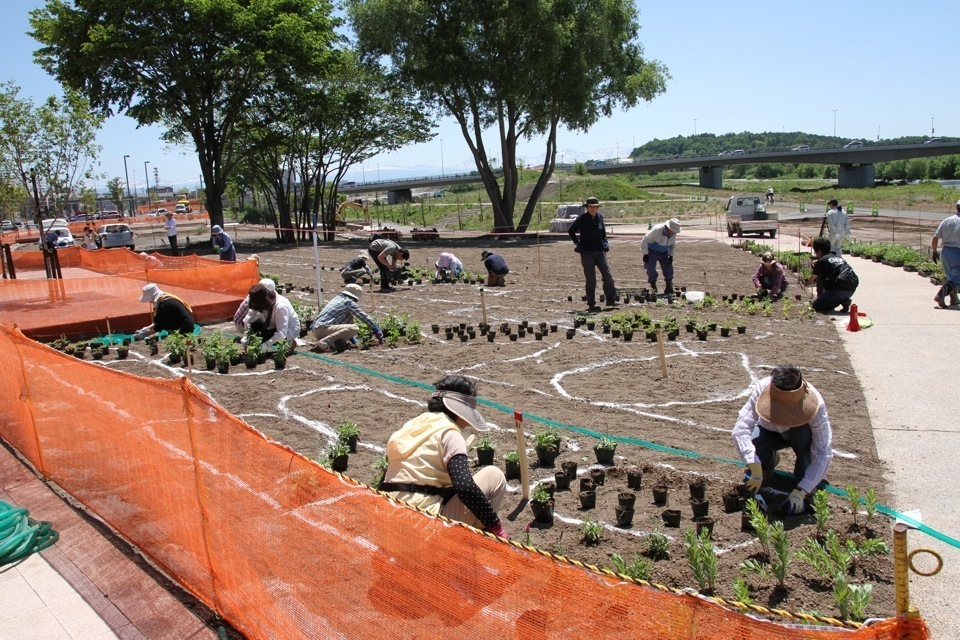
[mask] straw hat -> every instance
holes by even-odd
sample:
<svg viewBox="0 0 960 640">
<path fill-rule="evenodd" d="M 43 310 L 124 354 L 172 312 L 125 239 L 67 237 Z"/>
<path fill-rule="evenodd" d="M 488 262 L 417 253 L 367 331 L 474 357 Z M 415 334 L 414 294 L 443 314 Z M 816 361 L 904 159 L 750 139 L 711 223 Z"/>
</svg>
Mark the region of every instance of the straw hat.
<svg viewBox="0 0 960 640">
<path fill-rule="evenodd" d="M 816 396 L 808 387 L 807 382 L 803 381 L 798 389 L 786 391 L 775 387 L 771 381 L 761 392 L 756 403 L 756 412 L 763 420 L 772 425 L 788 428 L 798 427 L 808 423 L 816 413 L 819 407 L 819 402 Z"/>
<path fill-rule="evenodd" d="M 590 206 L 592 205 L 601 206 L 599 199 L 595 197 L 589 197 L 584 201 L 583 206 Z"/>
<path fill-rule="evenodd" d="M 671 218 L 666 224 L 667 229 L 673 233 L 679 233 L 681 230 L 681 224 L 678 218 Z"/>
<path fill-rule="evenodd" d="M 490 428 L 477 409 L 477 397 L 453 391 L 443 390 L 434 392 L 432 397 L 441 399 L 445 407 L 453 413 L 463 419 L 477 431 L 488 431 Z"/>
<path fill-rule="evenodd" d="M 156 284 L 151 283 L 144 286 L 142 290 L 142 294 L 140 298 L 140 302 L 145 303 L 152 303 L 160 296 L 162 292 Z"/>
<path fill-rule="evenodd" d="M 761 255 L 761 259 L 762 263 L 767 264 L 772 264 L 775 260 L 774 256 L 771 251 L 766 251 Z"/>
<path fill-rule="evenodd" d="M 347 284 L 342 293 L 348 296 L 354 298 L 358 302 L 362 300 L 363 292 L 362 288 L 356 284 Z"/>
</svg>

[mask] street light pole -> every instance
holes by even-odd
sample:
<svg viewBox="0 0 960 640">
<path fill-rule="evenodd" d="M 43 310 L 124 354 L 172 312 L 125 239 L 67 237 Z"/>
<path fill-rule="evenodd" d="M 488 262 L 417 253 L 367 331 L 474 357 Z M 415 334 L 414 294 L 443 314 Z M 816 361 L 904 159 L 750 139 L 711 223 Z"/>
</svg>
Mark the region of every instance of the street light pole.
<svg viewBox="0 0 960 640">
<path fill-rule="evenodd" d="M 144 161 L 145 176 L 146 188 L 146 193 L 148 201 L 148 208 L 152 209 L 152 203 L 151 198 L 149 192 L 149 173 L 147 167 L 150 161 Z"/>
<path fill-rule="evenodd" d="M 931 117 L 931 137 L 934 136 L 935 131 L 934 128 L 934 117 Z"/>
<path fill-rule="evenodd" d="M 694 124 L 694 136 L 698 135 L 697 134 L 697 122 L 698 118 L 694 118 L 693 120 Z"/>
<path fill-rule="evenodd" d="M 442 177 L 445 177 L 444 159 L 443 154 L 443 141 L 441 137 L 439 140 L 440 144 L 441 162 L 441 171 Z"/>
<path fill-rule="evenodd" d="M 131 194 L 130 188 L 129 175 L 127 165 L 127 158 L 130 158 L 129 153 L 123 156 L 125 172 L 126 183 L 127 189 L 127 210 L 129 213 L 129 209 Z"/>
<path fill-rule="evenodd" d="M 834 118 L 833 129 L 833 136 L 836 137 L 836 116 L 838 109 L 833 109 Z"/>
</svg>

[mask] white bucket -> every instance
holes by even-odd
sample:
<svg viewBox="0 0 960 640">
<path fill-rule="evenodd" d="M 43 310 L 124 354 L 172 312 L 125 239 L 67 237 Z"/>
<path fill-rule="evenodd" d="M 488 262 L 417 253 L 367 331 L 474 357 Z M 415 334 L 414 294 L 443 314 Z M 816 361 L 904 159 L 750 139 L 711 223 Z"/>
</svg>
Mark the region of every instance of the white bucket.
<svg viewBox="0 0 960 640">
<path fill-rule="evenodd" d="M 705 292 L 697 291 L 688 291 L 684 294 L 687 301 L 692 302 L 696 302 L 704 299 L 705 295 Z"/>
</svg>

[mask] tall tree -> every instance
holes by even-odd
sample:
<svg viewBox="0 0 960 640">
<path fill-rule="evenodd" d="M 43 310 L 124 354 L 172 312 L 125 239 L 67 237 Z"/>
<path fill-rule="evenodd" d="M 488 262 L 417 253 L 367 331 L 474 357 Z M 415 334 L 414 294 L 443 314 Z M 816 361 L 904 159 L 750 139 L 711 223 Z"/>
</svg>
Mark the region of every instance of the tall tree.
<svg viewBox="0 0 960 640">
<path fill-rule="evenodd" d="M 237 124 L 250 107 L 250 98 L 276 78 L 302 66 L 322 65 L 330 47 L 340 39 L 333 29 L 337 26 L 328 0 L 111 0 L 86 1 L 48 0 L 45 6 L 31 12 L 32 36 L 42 44 L 34 58 L 63 84 L 83 94 L 98 113 L 111 116 L 115 110 L 126 113 L 140 124 L 161 124 L 167 127 L 166 139 L 173 142 L 193 141 L 206 187 L 206 203 L 212 224 L 223 224 L 222 197 L 235 159 L 234 150 Z"/>
<path fill-rule="evenodd" d="M 420 0 L 349 0 L 349 13 L 362 50 L 372 58 L 386 57 L 398 79 L 417 90 L 425 102 L 456 119 L 472 153 L 493 209 L 495 231 L 525 230 L 555 166 L 557 127 L 585 131 L 600 118 L 609 115 L 616 108 L 630 108 L 663 92 L 668 73 L 661 63 L 645 59 L 637 37 L 639 26 L 633 0 Z M 518 225 L 514 225 L 514 212 L 519 177 L 516 154 L 518 140 L 546 136 L 543 168 Z M 501 187 L 492 167 L 492 157 L 500 157 L 503 174 Z M 483 135 L 495 138 L 496 146 L 488 147 Z"/>
</svg>

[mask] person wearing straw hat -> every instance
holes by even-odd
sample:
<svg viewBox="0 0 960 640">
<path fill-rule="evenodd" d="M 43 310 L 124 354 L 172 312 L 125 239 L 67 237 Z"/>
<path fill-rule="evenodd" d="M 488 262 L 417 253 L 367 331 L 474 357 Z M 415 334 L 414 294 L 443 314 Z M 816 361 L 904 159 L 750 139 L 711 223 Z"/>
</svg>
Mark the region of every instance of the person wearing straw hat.
<svg viewBox="0 0 960 640">
<path fill-rule="evenodd" d="M 617 295 L 614 279 L 606 256 L 609 248 L 603 216 L 599 211 L 601 207 L 599 199 L 595 197 L 588 197 L 583 204 L 587 212 L 581 214 L 567 230 L 575 246 L 575 252 L 579 254 L 585 279 L 585 289 L 588 311 L 600 311 L 596 303 L 595 291 L 596 287 L 596 270 L 600 271 L 606 304 L 613 305 L 616 301 Z"/>
<path fill-rule="evenodd" d="M 352 284 L 360 282 L 366 275 L 372 279 L 372 273 L 366 262 L 368 257 L 366 253 L 362 253 L 347 262 L 345 266 L 341 268 L 341 274 L 344 284 Z"/>
<path fill-rule="evenodd" d="M 248 335 L 253 334 L 257 335 L 263 339 L 263 346 L 268 349 L 281 340 L 286 340 L 293 350 L 296 346 L 296 340 L 300 332 L 300 320 L 290 301 L 283 296 L 276 293 L 274 284 L 273 288 L 260 282 L 249 289 L 248 298 L 249 311 L 243 322 Z M 248 337 L 244 336 L 241 342 L 245 345 Z"/>
<path fill-rule="evenodd" d="M 752 279 L 755 287 L 757 287 L 757 295 L 761 298 L 769 297 L 775 300 L 783 296 L 788 284 L 786 272 L 784 268 L 775 258 L 772 252 L 768 251 L 761 254 L 761 263 Z"/>
<path fill-rule="evenodd" d="M 165 217 L 164 227 L 167 235 L 167 240 L 170 247 L 172 256 L 179 256 L 177 233 L 177 224 L 173 212 L 167 211 L 164 213 Z"/>
<path fill-rule="evenodd" d="M 655 225 L 645 235 L 641 243 L 641 253 L 649 285 L 653 291 L 657 292 L 657 264 L 659 264 L 665 281 L 665 294 L 673 295 L 674 266 L 673 265 L 677 234 L 681 231 L 681 225 L 679 219 L 673 218 L 666 222 Z"/>
<path fill-rule="evenodd" d="M 804 379 L 799 368 L 793 365 L 782 365 L 774 368 L 771 376 L 760 381 L 753 387 L 750 397 L 739 413 L 733 432 L 733 439 L 742 460 L 748 466 L 744 482 L 749 491 L 756 494 L 766 478 L 771 477 L 779 462 L 779 451 L 788 448 L 792 449 L 796 457 L 793 473 L 797 483 L 782 507 L 789 515 L 797 515 L 804 511 L 806 498 L 813 492 L 825 476 L 833 457 L 832 432 L 825 404 L 821 395 L 815 387 Z"/>
<path fill-rule="evenodd" d="M 225 261 L 236 261 L 236 249 L 229 235 L 225 233 L 220 225 L 214 225 L 211 230 L 213 238 L 212 241 L 214 251 L 220 255 L 220 260 Z"/>
<path fill-rule="evenodd" d="M 185 301 L 174 295 L 161 291 L 157 284 L 150 283 L 143 287 L 140 302 L 151 304 L 151 324 L 138 330 L 133 336 L 135 340 L 141 340 L 161 331 L 176 332 L 190 334 L 194 331 L 195 321 L 191 308 Z"/>
<path fill-rule="evenodd" d="M 386 452 L 388 463 L 379 489 L 424 511 L 484 529 L 504 538 L 509 537 L 497 513 L 505 493 L 506 481 L 503 472 L 495 466 L 486 466 L 471 475 L 467 443 L 461 431 L 472 427 L 475 431 L 484 432 L 490 428 L 477 409 L 477 392 L 473 382 L 462 376 L 447 376 L 437 382 L 427 404 L 427 411 L 406 423 L 389 438 Z"/>
<path fill-rule="evenodd" d="M 481 255 L 484 265 L 488 273 L 487 286 L 494 287 L 505 287 L 505 277 L 510 271 L 504 259 L 500 254 L 492 252 L 488 250 L 482 250 Z"/>
<path fill-rule="evenodd" d="M 837 199 L 832 199 L 827 203 L 830 208 L 825 217 L 828 234 L 831 245 L 831 251 L 838 256 L 842 256 L 842 245 L 844 240 L 849 237 L 850 233 L 849 218 L 847 214 L 839 203 Z"/>
<path fill-rule="evenodd" d="M 359 320 L 369 327 L 377 339 L 382 342 L 383 334 L 375 321 L 358 306 L 363 296 L 363 289 L 358 284 L 348 284 L 341 293 L 334 297 L 321 311 L 310 327 L 313 336 L 318 340 L 315 348 L 324 353 L 334 351 L 341 354 L 347 347 L 348 342 L 354 342 L 359 329 L 355 321 Z"/>
<path fill-rule="evenodd" d="M 946 298 L 949 297 L 949 306 L 955 306 L 959 304 L 958 291 L 960 287 L 960 199 L 956 204 L 957 213 L 946 218 L 939 224 L 931 242 L 932 258 L 934 264 L 941 260 L 946 277 L 946 281 L 940 289 L 934 299 L 941 308 L 947 307 Z"/>
</svg>

